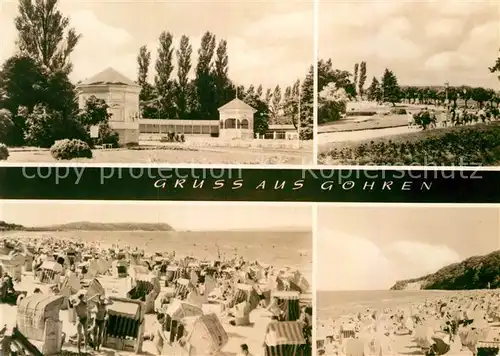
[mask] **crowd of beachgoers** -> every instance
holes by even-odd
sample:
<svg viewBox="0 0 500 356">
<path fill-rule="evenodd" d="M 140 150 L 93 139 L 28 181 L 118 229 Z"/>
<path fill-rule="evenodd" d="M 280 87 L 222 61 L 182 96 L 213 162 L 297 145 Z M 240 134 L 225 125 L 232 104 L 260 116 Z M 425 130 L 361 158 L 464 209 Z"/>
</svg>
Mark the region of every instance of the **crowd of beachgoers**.
<svg viewBox="0 0 500 356">
<path fill-rule="evenodd" d="M 312 301 L 308 282 L 300 271 L 287 267 L 277 267 L 235 256 L 216 260 L 200 260 L 193 256 L 182 256 L 176 251 L 149 253 L 137 248 L 112 245 L 105 246 L 79 241 L 49 237 L 34 239 L 7 236 L 0 239 L 0 262 L 3 277 L 0 284 L 0 322 L 2 341 L 0 348 L 15 350 L 37 350 L 44 355 L 64 353 L 103 355 L 117 354 L 198 355 L 257 355 L 275 353 L 311 355 L 312 320 Z"/>
<path fill-rule="evenodd" d="M 342 309 L 342 315 L 320 319 L 317 324 L 316 342 L 319 355 L 347 355 L 351 356 L 384 355 L 495 355 L 499 354 L 500 340 L 499 327 L 500 315 L 499 290 L 477 290 L 475 291 L 457 291 L 434 294 L 423 291 L 420 297 L 415 297 L 413 301 L 403 300 L 396 300 L 388 305 L 387 301 L 360 306 L 352 306 L 351 310 Z"/>
</svg>

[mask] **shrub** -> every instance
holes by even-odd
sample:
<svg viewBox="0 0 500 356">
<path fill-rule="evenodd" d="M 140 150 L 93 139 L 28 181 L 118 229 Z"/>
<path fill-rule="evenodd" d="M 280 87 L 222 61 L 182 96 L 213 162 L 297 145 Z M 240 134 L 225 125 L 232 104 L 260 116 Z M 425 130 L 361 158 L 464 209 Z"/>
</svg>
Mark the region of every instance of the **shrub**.
<svg viewBox="0 0 500 356">
<path fill-rule="evenodd" d="M 7 146 L 5 144 L 1 143 L 0 144 L 0 160 L 7 160 L 9 156 L 9 152 Z"/>
<path fill-rule="evenodd" d="M 92 152 L 89 146 L 86 142 L 80 140 L 74 139 L 64 139 L 62 140 L 56 141 L 50 150 L 53 157 L 58 160 L 70 160 L 76 158 L 92 158 Z"/>
<path fill-rule="evenodd" d="M 346 113 L 346 116 L 373 116 L 377 114 L 377 112 L 373 111 L 350 111 Z"/>
<path fill-rule="evenodd" d="M 108 123 L 101 123 L 99 126 L 99 136 L 103 144 L 111 144 L 113 148 L 118 148 L 119 146 L 119 134 L 110 127 Z"/>
<path fill-rule="evenodd" d="M 15 125 L 12 119 L 12 115 L 10 111 L 6 109 L 0 109 L 0 141 L 2 142 L 6 142 L 9 144 L 12 142 L 11 137 L 11 135 L 13 131 Z"/>
<path fill-rule="evenodd" d="M 33 112 L 28 115 L 26 122 L 25 142 L 29 145 L 48 148 L 52 146 L 57 140 L 66 139 L 74 139 L 81 140 L 85 142 L 91 142 L 90 135 L 80 123 L 76 119 L 70 118 L 66 118 L 59 112 L 48 109 L 42 105 L 36 105 Z"/>
<path fill-rule="evenodd" d="M 404 108 L 399 108 L 395 107 L 397 108 L 391 108 L 390 113 L 392 114 L 401 115 L 405 115 L 407 114 L 407 110 Z"/>
<path fill-rule="evenodd" d="M 335 148 L 319 155 L 319 161 L 331 164 L 360 165 L 391 165 L 396 166 L 411 165 L 470 166 L 481 165 L 485 166 L 497 165 L 500 160 L 500 124 L 493 123 L 484 125 L 456 128 L 439 132 L 434 136 L 424 136 L 420 139 L 397 141 L 363 143 L 356 146 L 339 149 Z"/>
<path fill-rule="evenodd" d="M 137 142 L 127 142 L 126 144 L 125 142 L 125 147 L 129 149 L 131 149 L 139 147 L 139 143 Z"/>
</svg>

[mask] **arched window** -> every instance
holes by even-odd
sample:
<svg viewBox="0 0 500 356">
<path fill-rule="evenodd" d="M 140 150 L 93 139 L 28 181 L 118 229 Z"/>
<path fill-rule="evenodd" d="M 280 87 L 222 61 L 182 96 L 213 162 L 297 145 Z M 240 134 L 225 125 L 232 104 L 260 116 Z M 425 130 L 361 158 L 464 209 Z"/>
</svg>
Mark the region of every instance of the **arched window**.
<svg viewBox="0 0 500 356">
<path fill-rule="evenodd" d="M 247 119 L 243 119 L 241 122 L 241 129 L 249 129 L 249 121 Z"/>
</svg>

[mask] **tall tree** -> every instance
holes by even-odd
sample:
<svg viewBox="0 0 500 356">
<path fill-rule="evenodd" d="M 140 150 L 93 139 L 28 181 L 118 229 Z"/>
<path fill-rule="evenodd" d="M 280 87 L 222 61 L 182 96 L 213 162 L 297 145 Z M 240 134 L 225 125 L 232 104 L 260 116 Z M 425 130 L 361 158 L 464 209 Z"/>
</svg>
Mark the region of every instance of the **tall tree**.
<svg viewBox="0 0 500 356">
<path fill-rule="evenodd" d="M 138 67 L 138 77 L 137 82 L 141 87 L 141 88 L 147 83 L 148 77 L 149 67 L 151 63 L 151 53 L 148 49 L 146 45 L 140 47 L 139 52 L 137 59 Z"/>
<path fill-rule="evenodd" d="M 367 73 L 366 62 L 364 61 L 362 61 L 360 65 L 359 76 L 358 91 L 357 91 L 360 97 L 363 97 L 364 91 L 364 86 L 366 82 L 367 77 Z"/>
<path fill-rule="evenodd" d="M 382 93 L 380 84 L 377 78 L 373 77 L 371 84 L 367 91 L 367 94 L 368 100 L 372 101 L 376 101 L 378 102 L 382 101 Z"/>
<path fill-rule="evenodd" d="M 263 134 L 268 131 L 269 123 L 269 109 L 268 105 L 257 97 L 254 90 L 252 95 L 248 95 L 248 89 L 247 94 L 244 98 L 243 101 L 247 104 L 254 108 L 256 111 L 254 115 L 253 126 L 254 132 L 259 134 Z"/>
<path fill-rule="evenodd" d="M 301 140 L 309 140 L 313 139 L 314 135 L 314 124 L 313 120 L 314 106 L 314 67 L 311 65 L 309 71 L 304 80 L 301 87 L 300 94 L 300 101 L 301 105 L 300 116 L 300 136 Z"/>
<path fill-rule="evenodd" d="M 357 62 L 354 67 L 353 78 L 353 83 L 355 88 L 357 88 L 358 82 L 358 77 L 359 65 Z"/>
<path fill-rule="evenodd" d="M 213 73 L 214 82 L 216 99 L 216 105 L 215 109 L 225 104 L 234 98 L 235 94 L 232 86 L 228 76 L 229 65 L 229 61 L 227 51 L 227 40 L 220 40 L 216 50 L 216 54 L 215 59 Z"/>
<path fill-rule="evenodd" d="M 141 91 L 139 96 L 141 104 L 142 117 L 148 118 L 156 116 L 156 111 L 153 106 L 149 105 L 151 100 L 153 99 L 153 92 L 154 88 L 148 81 L 149 72 L 149 68 L 151 63 L 151 53 L 146 46 L 141 46 L 137 57 L 138 71 L 138 75 L 137 84 L 141 86 Z"/>
<path fill-rule="evenodd" d="M 382 79 L 382 97 L 383 101 L 386 101 L 392 103 L 394 107 L 396 103 L 400 101 L 400 90 L 397 78 L 393 72 L 387 69 L 385 69 Z"/>
<path fill-rule="evenodd" d="M 256 94 L 254 85 L 250 85 L 246 91 L 245 96 L 246 97 L 252 97 L 252 98 L 256 97 Z"/>
<path fill-rule="evenodd" d="M 285 94 L 283 100 L 283 110 L 286 121 L 282 123 L 293 124 L 296 129 L 298 128 L 298 124 L 299 122 L 298 118 L 299 104 L 299 100 L 300 80 L 297 80 L 292 87 L 286 87 Z"/>
<path fill-rule="evenodd" d="M 59 71 L 69 74 L 72 69 L 72 65 L 70 61 L 70 54 L 73 52 L 81 37 L 73 28 L 69 28 L 69 18 L 65 17 L 57 8 L 58 0 L 38 0 L 33 3 L 32 0 L 20 0 L 18 7 L 19 14 L 15 19 L 15 26 L 18 32 L 18 46 L 20 50 L 33 58 L 50 72 Z"/>
<path fill-rule="evenodd" d="M 256 96 L 260 99 L 258 100 L 262 99 L 263 92 L 263 88 L 261 83 L 257 88 L 256 92 Z"/>
<path fill-rule="evenodd" d="M 279 85 L 277 85 L 274 90 L 272 95 L 271 110 L 271 119 L 273 123 L 274 123 L 278 122 L 281 108 L 282 96 L 281 89 Z"/>
<path fill-rule="evenodd" d="M 176 118 L 176 112 L 174 104 L 173 87 L 173 83 L 171 79 L 171 75 L 173 70 L 173 35 L 169 32 L 164 31 L 160 35 L 159 39 L 158 56 L 155 66 L 156 73 L 155 78 L 155 87 L 158 95 L 159 103 L 159 118 L 165 119 L 172 119 Z"/>
<path fill-rule="evenodd" d="M 267 90 L 266 88 L 265 98 L 264 96 L 264 101 L 269 107 L 272 97 L 272 91 L 269 87 Z"/>
<path fill-rule="evenodd" d="M 199 105 L 199 119 L 218 119 L 217 110 L 218 106 L 216 100 L 216 95 L 213 75 L 211 69 L 216 46 L 216 40 L 215 35 L 207 31 L 202 37 L 201 41 L 201 45 L 198 51 L 198 61 L 196 69 L 196 75 L 195 82 L 197 97 Z"/>
<path fill-rule="evenodd" d="M 189 107 L 188 108 L 190 90 L 189 83 L 189 75 L 191 68 L 192 47 L 187 36 L 183 35 L 181 38 L 179 48 L 176 52 L 177 62 L 177 70 L 176 93 L 176 104 L 178 112 L 178 117 L 181 119 L 185 119 L 188 117 Z"/>
<path fill-rule="evenodd" d="M 491 73 L 495 73 L 500 72 L 500 54 L 499 56 L 496 60 L 495 64 L 491 67 L 489 69 Z M 500 75 L 498 75 L 498 79 L 500 80 Z"/>
</svg>

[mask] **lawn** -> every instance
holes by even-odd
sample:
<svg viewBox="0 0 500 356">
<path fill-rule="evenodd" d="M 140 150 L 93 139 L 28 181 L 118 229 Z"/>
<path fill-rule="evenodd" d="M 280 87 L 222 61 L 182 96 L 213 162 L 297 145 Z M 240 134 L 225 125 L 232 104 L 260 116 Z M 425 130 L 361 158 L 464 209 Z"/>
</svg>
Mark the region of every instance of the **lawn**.
<svg viewBox="0 0 500 356">
<path fill-rule="evenodd" d="M 339 121 L 322 124 L 318 126 L 318 133 L 345 132 L 388 128 L 406 126 L 408 125 L 408 114 L 398 115 L 389 111 L 396 109 L 405 109 L 411 114 L 419 111 L 424 105 L 404 104 L 400 104 L 396 106 L 377 105 L 376 103 L 368 102 L 355 102 L 353 103 L 349 103 L 348 112 L 352 111 L 361 112 L 375 112 L 376 114 L 372 116 L 347 116 L 343 119 Z"/>
<path fill-rule="evenodd" d="M 312 153 L 312 142 L 302 142 L 300 149 L 294 141 L 282 141 L 266 142 L 272 140 L 234 141 L 228 143 L 218 142 L 214 140 L 203 145 L 198 141 L 183 143 L 154 143 L 148 142 L 143 143 L 137 148 L 129 149 L 125 148 L 104 150 L 100 149 L 93 150 L 93 159 L 77 159 L 69 161 L 56 161 L 51 155 L 49 149 L 31 148 L 27 147 L 21 148 L 9 148 L 10 156 L 7 162 L 40 163 L 59 162 L 63 164 L 68 162 L 87 163 L 141 163 L 204 164 L 312 164 L 313 160 Z"/>
<path fill-rule="evenodd" d="M 376 115 L 368 117 L 364 116 L 354 116 L 332 123 L 325 124 L 318 127 L 318 133 L 342 132 L 349 131 L 356 131 L 374 129 L 378 129 L 403 126 L 408 126 L 408 115 L 401 115 L 391 114 L 389 115 Z"/>
</svg>

